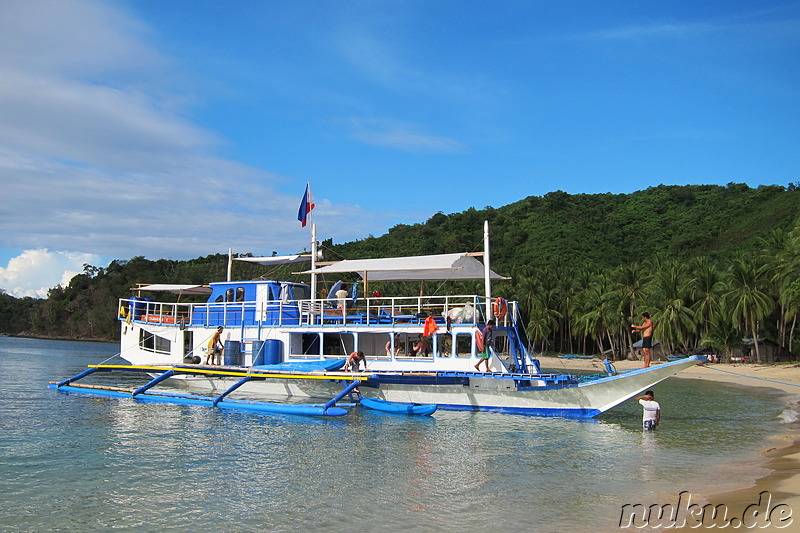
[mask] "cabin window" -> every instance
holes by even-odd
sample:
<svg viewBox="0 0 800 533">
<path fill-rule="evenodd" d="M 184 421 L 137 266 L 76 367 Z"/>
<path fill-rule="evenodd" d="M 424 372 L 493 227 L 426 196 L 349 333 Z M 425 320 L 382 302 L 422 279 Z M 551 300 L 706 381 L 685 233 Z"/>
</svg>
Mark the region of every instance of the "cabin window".
<svg viewBox="0 0 800 533">
<path fill-rule="evenodd" d="M 310 293 L 310 287 L 303 285 L 294 285 L 291 287 L 293 294 L 293 299 L 298 300 L 307 300 L 311 298 Z"/>
<path fill-rule="evenodd" d="M 245 300 L 245 288 L 243 287 L 237 287 L 236 290 L 236 297 L 235 301 L 238 302 L 244 302 Z"/>
<path fill-rule="evenodd" d="M 275 284 L 270 284 L 269 287 L 269 300 L 272 301 L 279 301 L 280 299 L 280 286 Z"/>
<path fill-rule="evenodd" d="M 443 334 L 436 334 L 436 351 L 438 357 L 450 357 L 452 354 L 452 337 L 450 333 Z"/>
<path fill-rule="evenodd" d="M 470 333 L 462 333 L 456 335 L 455 343 L 456 349 L 456 357 L 468 358 L 472 356 L 472 343 L 473 335 Z"/>
<path fill-rule="evenodd" d="M 327 356 L 346 356 L 356 350 L 355 343 L 355 336 L 350 333 L 343 333 L 327 334 L 327 333 L 323 335 L 323 354 Z"/>
<path fill-rule="evenodd" d="M 227 290 L 225 294 L 225 301 L 228 302 L 233 302 L 234 300 L 234 290 L 235 289 L 231 288 Z"/>
<path fill-rule="evenodd" d="M 153 352 L 160 353 L 169 354 L 171 350 L 171 341 L 165 338 L 153 334 L 143 329 L 140 332 L 139 344 L 142 349 Z"/>
</svg>

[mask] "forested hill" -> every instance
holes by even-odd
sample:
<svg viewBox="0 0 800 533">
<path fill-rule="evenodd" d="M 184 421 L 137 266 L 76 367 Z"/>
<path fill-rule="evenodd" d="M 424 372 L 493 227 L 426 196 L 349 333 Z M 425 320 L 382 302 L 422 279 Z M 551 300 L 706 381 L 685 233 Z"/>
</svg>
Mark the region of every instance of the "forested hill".
<svg viewBox="0 0 800 533">
<path fill-rule="evenodd" d="M 652 261 L 656 258 L 684 260 L 703 256 L 722 264 L 739 254 L 761 250 L 765 241 L 795 229 L 800 221 L 800 187 L 796 184 L 751 188 L 741 183 L 726 186 L 659 186 L 629 194 L 589 194 L 571 195 L 557 190 L 540 197 L 531 196 L 505 207 L 473 209 L 453 214 L 438 213 L 422 224 L 394 226 L 386 235 L 345 243 L 323 242 L 327 259 L 384 257 L 482 250 L 484 219 L 490 222 L 492 268 L 505 275 L 521 272 L 534 279 L 552 271 L 552 266 L 577 268 L 596 276 L 622 265 Z M 53 288 L 47 300 L 17 299 L 0 292 L 0 332 L 64 338 L 115 339 L 118 335 L 115 317 L 118 298 L 128 296 L 136 283 L 204 283 L 225 278 L 226 256 L 214 255 L 186 261 L 161 260 L 151 261 L 141 257 L 115 261 L 106 267 L 86 265 L 84 273 L 74 277 L 69 286 Z M 237 280 L 258 277 L 261 273 L 244 264 L 233 271 Z M 527 288 L 510 286 L 508 295 L 525 300 Z M 269 276 L 291 276 L 292 268 Z"/>
<path fill-rule="evenodd" d="M 767 237 L 773 229 L 791 230 L 800 220 L 800 187 L 763 186 L 753 190 L 744 184 L 730 184 L 726 187 L 706 185 L 692 186 L 659 186 L 629 194 L 587 194 L 571 195 L 561 191 L 552 192 L 540 197 L 531 196 L 502 208 L 470 209 L 464 212 L 450 215 L 438 213 L 422 224 L 395 226 L 387 234 L 337 246 L 336 251 L 346 258 L 442 253 L 469 251 L 482 244 L 483 221 L 488 220 L 490 224 L 492 265 L 505 271 L 520 265 L 542 266 L 554 263 L 580 265 L 591 264 L 595 270 L 614 267 L 627 262 L 641 262 L 659 253 L 683 259 L 701 255 L 724 257 L 757 247 L 759 238 Z"/>
</svg>

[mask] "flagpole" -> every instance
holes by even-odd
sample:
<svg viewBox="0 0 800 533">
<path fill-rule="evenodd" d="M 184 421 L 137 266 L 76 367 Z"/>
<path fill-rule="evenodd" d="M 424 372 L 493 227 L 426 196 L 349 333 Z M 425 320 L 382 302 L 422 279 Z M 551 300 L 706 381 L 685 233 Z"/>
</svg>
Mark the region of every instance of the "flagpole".
<svg viewBox="0 0 800 533">
<path fill-rule="evenodd" d="M 312 307 L 317 299 L 317 276 L 316 272 L 317 250 L 316 227 L 313 221 L 313 208 L 308 211 L 307 215 L 310 228 L 311 246 L 311 295 Z M 310 187 L 310 180 L 307 183 L 307 189 L 308 195 L 307 202 L 313 202 L 313 196 Z"/>
<path fill-rule="evenodd" d="M 494 318 L 491 305 L 491 276 L 490 263 L 489 224 L 487 219 L 484 223 L 484 272 L 486 307 L 486 314 L 487 320 L 493 318 Z"/>
<path fill-rule="evenodd" d="M 315 224 L 312 221 L 311 226 L 311 294 L 312 306 L 316 300 L 317 288 L 317 280 L 316 267 L 317 251 L 316 228 Z"/>
</svg>

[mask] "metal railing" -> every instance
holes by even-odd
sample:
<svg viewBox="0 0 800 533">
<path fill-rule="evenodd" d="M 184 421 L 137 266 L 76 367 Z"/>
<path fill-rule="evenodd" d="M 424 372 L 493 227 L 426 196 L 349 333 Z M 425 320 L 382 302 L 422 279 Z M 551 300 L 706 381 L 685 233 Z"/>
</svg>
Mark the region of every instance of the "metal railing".
<svg viewBox="0 0 800 533">
<path fill-rule="evenodd" d="M 427 317 L 432 317 L 439 323 L 470 324 L 486 323 L 487 317 L 484 297 L 475 295 L 392 297 L 374 297 L 346 300 L 344 309 L 339 307 L 339 300 L 304 300 L 253 302 L 162 303 L 142 298 L 120 299 L 119 320 L 172 326 L 235 327 L 258 326 L 301 326 L 336 324 L 406 324 L 423 323 Z M 509 312 L 505 320 L 517 314 L 517 302 L 508 302 Z"/>
</svg>

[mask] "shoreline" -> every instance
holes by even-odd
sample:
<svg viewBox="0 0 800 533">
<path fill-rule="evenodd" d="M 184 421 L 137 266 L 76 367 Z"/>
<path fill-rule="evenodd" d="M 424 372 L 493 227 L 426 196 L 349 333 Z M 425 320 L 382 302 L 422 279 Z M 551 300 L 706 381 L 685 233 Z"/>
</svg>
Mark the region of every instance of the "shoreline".
<svg viewBox="0 0 800 533">
<path fill-rule="evenodd" d="M 786 504 L 791 508 L 794 518 L 800 520 L 800 415 L 792 414 L 793 420 L 787 421 L 783 432 L 773 435 L 770 443 L 762 449 L 756 458 L 758 463 L 769 471 L 766 475 L 753 479 L 742 479 L 739 487 L 722 487 L 720 492 L 701 495 L 702 505 L 708 503 L 716 506 L 722 504 L 727 506 L 727 517 L 741 517 L 748 506 L 759 503 L 759 495 L 766 490 L 771 496 L 770 508 L 780 504 Z M 793 406 L 800 412 L 800 364 L 789 364 L 775 365 L 711 363 L 692 367 L 678 373 L 672 377 L 720 382 L 749 387 L 766 387 L 780 390 L 787 394 L 787 411 Z M 561 369 L 568 372 L 577 370 L 604 373 L 603 359 L 562 359 L 548 356 L 539 358 L 542 366 L 551 369 Z M 641 361 L 623 361 L 612 362 L 618 371 L 631 370 L 641 368 Z M 672 530 L 679 531 L 692 529 L 688 526 Z"/>
</svg>

